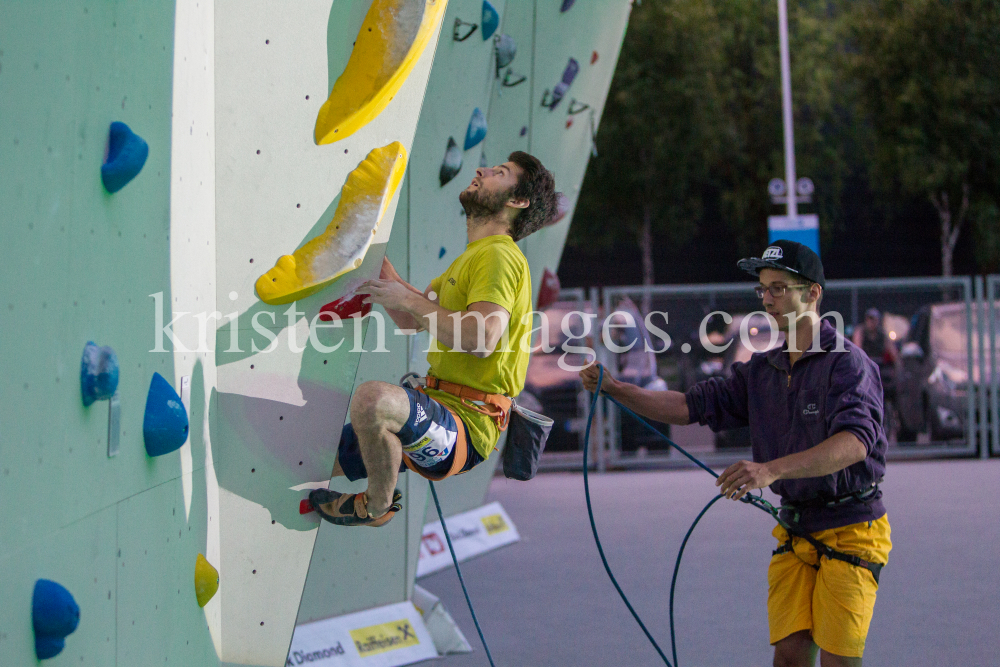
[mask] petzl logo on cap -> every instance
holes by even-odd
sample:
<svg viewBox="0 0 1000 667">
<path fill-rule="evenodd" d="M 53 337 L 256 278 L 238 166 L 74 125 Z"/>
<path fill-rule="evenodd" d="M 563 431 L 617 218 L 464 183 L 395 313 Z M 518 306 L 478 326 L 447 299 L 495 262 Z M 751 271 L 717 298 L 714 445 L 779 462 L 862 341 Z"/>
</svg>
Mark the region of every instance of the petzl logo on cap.
<svg viewBox="0 0 1000 667">
<path fill-rule="evenodd" d="M 777 246 L 770 246 L 764 252 L 761 259 L 768 260 L 774 260 L 783 258 L 783 252 L 781 248 Z"/>
</svg>

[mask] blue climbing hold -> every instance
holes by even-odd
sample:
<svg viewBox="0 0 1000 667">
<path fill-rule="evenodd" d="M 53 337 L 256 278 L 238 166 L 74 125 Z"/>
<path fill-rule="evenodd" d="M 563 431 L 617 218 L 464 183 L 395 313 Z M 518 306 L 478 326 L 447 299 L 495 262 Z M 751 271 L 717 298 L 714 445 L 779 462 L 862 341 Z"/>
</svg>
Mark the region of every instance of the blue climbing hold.
<svg viewBox="0 0 1000 667">
<path fill-rule="evenodd" d="M 81 389 L 84 407 L 89 406 L 96 401 L 110 399 L 117 389 L 119 378 L 119 366 L 116 354 L 109 346 L 98 346 L 91 341 L 86 344 L 81 360 Z"/>
<path fill-rule="evenodd" d="M 32 619 L 35 636 L 36 655 L 39 660 L 51 658 L 59 654 L 65 646 L 64 638 L 76 630 L 79 623 L 80 610 L 71 593 L 58 583 L 44 579 L 38 579 L 35 584 L 32 602 Z"/>
<path fill-rule="evenodd" d="M 527 134 L 528 130 L 527 126 L 522 126 L 522 127 L 519 134 L 522 138 L 524 136 Z"/>
<path fill-rule="evenodd" d="M 174 451 L 180 448 L 188 438 L 189 423 L 186 411 L 181 399 L 166 379 L 158 373 L 154 372 L 147 397 L 143 426 L 143 433 L 146 451 L 150 457 L 160 456 Z"/>
<path fill-rule="evenodd" d="M 446 251 L 445 247 L 442 246 L 439 251 L 439 259 L 443 258 L 444 254 L 445 256 Z"/>
<path fill-rule="evenodd" d="M 560 13 L 564 13 L 571 9 L 575 3 L 575 0 L 563 0 L 560 9 Z"/>
<path fill-rule="evenodd" d="M 51 658 L 61 653 L 65 646 L 65 639 L 61 637 L 54 637 L 36 636 L 35 641 L 35 647 L 36 655 L 38 660 L 43 660 Z"/>
<path fill-rule="evenodd" d="M 499 26 L 499 14 L 492 4 L 487 0 L 483 0 L 481 25 L 482 33 L 482 37 L 484 41 L 491 37 Z"/>
<path fill-rule="evenodd" d="M 439 176 L 440 183 L 442 187 L 456 176 L 461 169 L 462 163 L 462 152 L 453 138 L 449 137 L 446 153 L 440 169 Z"/>
<path fill-rule="evenodd" d="M 146 141 L 136 134 L 124 123 L 116 121 L 110 125 L 107 161 L 101 166 L 101 173 L 103 184 L 109 193 L 114 193 L 120 190 L 132 180 L 142 169 L 148 156 L 149 149 Z"/>
<path fill-rule="evenodd" d="M 483 141 L 487 133 L 487 121 L 484 113 L 477 107 L 473 111 L 467 129 L 464 145 L 464 150 L 468 150 Z"/>
</svg>

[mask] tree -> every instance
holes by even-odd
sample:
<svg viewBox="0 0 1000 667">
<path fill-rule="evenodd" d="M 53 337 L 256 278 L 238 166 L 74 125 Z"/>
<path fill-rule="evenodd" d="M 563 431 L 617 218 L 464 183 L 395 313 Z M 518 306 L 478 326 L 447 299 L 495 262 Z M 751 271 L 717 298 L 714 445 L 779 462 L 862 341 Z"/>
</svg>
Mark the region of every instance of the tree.
<svg viewBox="0 0 1000 667">
<path fill-rule="evenodd" d="M 774 210 L 765 193 L 768 180 L 784 174 L 776 3 L 771 0 L 648 0 L 634 8 L 597 139 L 599 155 L 589 166 L 569 239 L 571 245 L 605 246 L 624 233 L 636 239 L 642 250 L 643 284 L 653 284 L 652 236 L 681 246 L 691 239 L 708 214 L 721 215 L 742 253 L 758 252 L 766 239 L 766 218 Z M 800 172 L 818 182 L 817 208 L 824 220 L 836 221 L 846 161 L 843 136 L 850 131 L 850 117 L 839 104 L 844 97 L 834 67 L 838 45 L 832 4 L 822 0 L 804 0 L 791 8 L 793 93 Z"/>
<path fill-rule="evenodd" d="M 1000 193 L 1000 24 L 1000 5 L 993 0 L 865 0 L 857 2 L 850 18 L 851 73 L 858 83 L 861 103 L 872 129 L 875 174 L 885 192 L 925 197 L 936 210 L 940 223 L 942 276 L 952 276 L 954 248 L 967 221 L 972 218 L 977 239 L 977 259 L 981 265 L 996 265 L 998 249 L 997 204 Z"/>
<path fill-rule="evenodd" d="M 709 60 L 718 56 L 718 32 L 711 3 L 700 0 L 650 0 L 634 7 L 597 138 L 598 155 L 589 166 L 574 220 L 569 243 L 606 246 L 626 233 L 641 246 L 643 284 L 651 285 L 654 279 L 652 249 L 654 231 L 670 243 L 683 244 L 694 235 L 702 210 L 702 192 L 707 183 L 710 158 L 721 135 L 718 126 L 717 93 L 713 76 L 717 68 Z"/>
</svg>

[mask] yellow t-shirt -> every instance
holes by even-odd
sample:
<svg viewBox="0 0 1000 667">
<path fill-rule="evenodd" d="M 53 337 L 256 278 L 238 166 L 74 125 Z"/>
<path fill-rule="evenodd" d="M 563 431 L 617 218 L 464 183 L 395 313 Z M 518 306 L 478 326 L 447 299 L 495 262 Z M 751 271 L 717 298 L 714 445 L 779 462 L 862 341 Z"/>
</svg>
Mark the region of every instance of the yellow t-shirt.
<svg viewBox="0 0 1000 667">
<path fill-rule="evenodd" d="M 438 302 L 443 308 L 454 311 L 464 311 L 473 303 L 484 301 L 501 306 L 511 315 L 506 335 L 487 358 L 479 358 L 467 352 L 454 351 L 435 340 L 427 357 L 430 367 L 430 374 L 440 379 L 465 385 L 484 392 L 515 397 L 523 388 L 529 359 L 528 342 L 521 342 L 531 331 L 531 281 L 528 263 L 520 249 L 509 235 L 494 235 L 472 242 L 441 276 L 431 281 L 430 288 L 438 294 Z M 494 450 L 500 432 L 492 419 L 463 405 L 459 398 L 441 391 L 427 390 L 428 395 L 454 410 L 466 424 L 474 448 L 485 458 Z"/>
</svg>

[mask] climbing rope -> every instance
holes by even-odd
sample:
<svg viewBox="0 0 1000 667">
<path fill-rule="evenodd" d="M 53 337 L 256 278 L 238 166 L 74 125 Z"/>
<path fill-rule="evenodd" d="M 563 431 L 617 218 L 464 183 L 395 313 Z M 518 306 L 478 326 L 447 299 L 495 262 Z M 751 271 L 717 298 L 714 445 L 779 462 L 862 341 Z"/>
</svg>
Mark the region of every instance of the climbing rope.
<svg viewBox="0 0 1000 667">
<path fill-rule="evenodd" d="M 589 465 L 588 458 L 590 434 L 596 407 L 600 392 L 594 392 L 587 421 L 583 446 L 583 478 L 588 515 L 595 542 L 605 570 L 619 595 L 651 644 L 667 667 L 680 667 L 677 656 L 674 614 L 674 603 L 677 577 L 684 550 L 695 528 L 708 510 L 714 503 L 723 498 L 722 494 L 714 496 L 698 515 L 688 530 L 680 546 L 672 574 L 669 603 L 669 626 L 673 664 L 666 656 L 628 599 L 609 566 L 597 529 L 593 512 L 589 484 Z M 436 492 L 434 483 L 430 482 L 431 492 L 465 598 L 491 667 L 495 665 L 480 626 L 463 578 Z M 612 397 L 604 393 L 605 397 L 698 466 L 716 478 L 720 477 L 712 469 L 661 433 L 654 426 Z M 789 525 L 777 516 L 782 507 L 776 507 L 763 498 L 762 495 L 745 495 L 740 501 L 754 506 L 771 515 L 779 524 L 788 529 Z M 601 386 L 603 379 L 603 367 L 599 366 L 599 376 L 597 386 Z"/>
<path fill-rule="evenodd" d="M 586 502 L 590 523 L 597 548 L 606 572 L 615 588 L 630 612 L 650 642 L 667 666 L 671 667 L 671 664 L 662 650 L 651 634 L 619 585 L 607 561 L 597 530 L 592 507 L 589 485 L 588 464 L 588 456 L 590 432 L 597 401 L 599 397 L 599 392 L 595 391 L 590 406 L 590 412 L 586 427 L 583 449 L 583 476 Z M 598 387 L 600 387 L 603 376 L 603 367 L 599 367 L 599 376 Z"/>
<path fill-rule="evenodd" d="M 595 390 L 590 406 L 583 446 L 583 468 L 584 484 L 588 513 L 594 538 L 605 569 L 612 582 L 626 606 L 644 633 L 667 667 L 679 667 L 677 656 L 674 614 L 674 597 L 678 573 L 684 550 L 691 535 L 703 516 L 714 503 L 724 497 L 720 494 L 713 497 L 698 515 L 688 530 L 678 552 L 672 575 L 669 606 L 669 617 L 670 635 L 673 663 L 669 661 L 636 612 L 615 578 L 606 559 L 597 530 L 592 510 L 588 477 L 588 461 L 589 441 L 592 422 L 600 392 Z M 647 421 L 612 397 L 605 393 L 604 396 L 694 463 L 717 479 L 720 476 L 705 464 L 668 438 Z M 762 497 L 762 491 L 759 496 L 745 495 L 740 501 L 754 506 L 769 514 L 785 528 L 789 526 L 778 517 L 778 512 L 783 508 L 774 506 Z M 599 375 L 597 387 L 601 387 L 604 370 L 602 366 L 598 366 Z"/>
<path fill-rule="evenodd" d="M 436 491 L 434 481 L 429 481 L 430 488 L 437 512 L 439 516 L 448 547 L 454 563 L 463 592 L 473 620 L 491 667 L 496 667 L 485 639 L 479 623 L 461 571 L 457 557 L 453 547 Z"/>
</svg>

